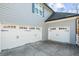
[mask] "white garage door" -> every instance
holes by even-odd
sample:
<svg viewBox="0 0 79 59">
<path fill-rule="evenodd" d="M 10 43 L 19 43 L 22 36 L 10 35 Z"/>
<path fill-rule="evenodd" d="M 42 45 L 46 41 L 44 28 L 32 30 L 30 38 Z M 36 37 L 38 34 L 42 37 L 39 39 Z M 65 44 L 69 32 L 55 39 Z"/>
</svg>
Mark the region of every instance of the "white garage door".
<svg viewBox="0 0 79 59">
<path fill-rule="evenodd" d="M 43 31 L 39 28 L 34 28 L 36 27 L 32 28 L 31 26 L 30 30 L 28 27 L 24 26 L 16 26 L 16 28 L 3 28 L 2 31 L 2 49 L 8 49 L 16 47 L 29 43 L 35 42 L 41 40 L 42 40 L 42 34 L 41 36 L 42 32 L 40 31 Z M 7 24 L 7 27 L 11 27 L 13 26 L 8 26 Z"/>
<path fill-rule="evenodd" d="M 70 35 L 69 28 L 67 27 L 51 27 L 50 29 L 49 27 L 48 34 L 48 39 L 55 41 L 62 42 L 64 42 L 69 43 L 70 41 Z"/>
</svg>

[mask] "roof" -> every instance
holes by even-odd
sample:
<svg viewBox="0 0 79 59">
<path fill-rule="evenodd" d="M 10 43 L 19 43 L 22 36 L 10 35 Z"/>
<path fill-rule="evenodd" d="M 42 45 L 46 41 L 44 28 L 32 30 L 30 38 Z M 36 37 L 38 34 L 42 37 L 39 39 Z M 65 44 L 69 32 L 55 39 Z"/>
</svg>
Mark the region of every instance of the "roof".
<svg viewBox="0 0 79 59">
<path fill-rule="evenodd" d="M 71 17 L 79 16 L 79 14 L 71 13 L 66 13 L 58 12 L 54 12 L 45 22 L 57 20 L 66 18 Z"/>
<path fill-rule="evenodd" d="M 48 7 L 48 8 L 54 12 L 56 12 L 45 3 L 43 3 L 44 5 Z"/>
</svg>

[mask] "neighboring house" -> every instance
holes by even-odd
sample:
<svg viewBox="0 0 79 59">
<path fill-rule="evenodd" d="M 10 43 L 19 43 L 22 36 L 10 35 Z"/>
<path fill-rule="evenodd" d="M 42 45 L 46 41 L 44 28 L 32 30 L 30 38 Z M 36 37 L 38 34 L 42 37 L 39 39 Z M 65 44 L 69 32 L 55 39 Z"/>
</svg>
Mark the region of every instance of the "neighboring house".
<svg viewBox="0 0 79 59">
<path fill-rule="evenodd" d="M 19 3 L 21 4 L 14 3 L 10 4 L 6 3 L 1 3 L 0 6 L 0 32 L 1 32 L 0 37 L 1 35 L 0 39 L 1 37 L 0 42 L 0 51 L 4 49 L 8 49 L 23 45 L 25 44 L 34 42 L 42 40 L 49 40 L 61 42 L 72 44 L 76 44 L 76 21 L 77 17 L 75 16 L 79 16 L 78 14 L 68 13 L 61 13 L 55 12 L 51 9 L 45 4 L 37 3 Z"/>
</svg>

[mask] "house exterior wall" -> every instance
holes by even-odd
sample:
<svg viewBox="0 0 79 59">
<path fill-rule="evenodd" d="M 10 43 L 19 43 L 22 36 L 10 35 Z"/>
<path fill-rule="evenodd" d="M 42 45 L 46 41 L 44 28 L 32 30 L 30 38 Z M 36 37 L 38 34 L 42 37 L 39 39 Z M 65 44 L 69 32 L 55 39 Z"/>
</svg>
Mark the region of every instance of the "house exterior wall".
<svg viewBox="0 0 79 59">
<path fill-rule="evenodd" d="M 3 24 L 7 23 L 11 24 L 9 23 L 13 24 L 11 23 L 16 24 L 20 24 L 24 25 L 22 24 L 27 25 L 27 24 L 30 25 L 28 24 L 33 25 L 38 25 L 45 21 L 45 19 L 46 21 L 48 17 L 53 13 L 49 8 L 44 5 L 43 4 L 44 8 L 44 17 L 42 17 L 34 13 L 32 13 L 32 3 L 1 3 L 0 6 L 0 22 L 5 23 Z"/>
<path fill-rule="evenodd" d="M 76 44 L 76 28 L 75 28 L 76 23 L 75 23 L 76 17 L 72 17 L 72 18 L 61 19 L 57 21 L 48 22 L 47 24 L 48 25 L 48 29 L 52 27 L 57 28 L 57 30 L 56 31 L 54 30 L 49 32 L 49 30 L 48 30 L 48 38 L 49 40 L 58 41 L 58 42 L 65 42 L 66 43 Z M 59 30 L 59 26 L 60 28 L 67 28 L 67 30 L 62 30 L 63 31 Z M 55 36 L 55 35 L 57 35 Z M 54 37 L 53 36 L 54 36 Z M 59 37 L 58 36 L 59 36 Z M 58 37 L 58 38 L 57 37 Z"/>
<path fill-rule="evenodd" d="M 41 40 L 42 40 L 42 23 L 44 23 L 45 20 L 53 13 L 52 10 L 51 10 L 47 7 L 44 5 L 43 4 L 44 8 L 44 17 L 42 17 L 34 13 L 32 13 L 32 3 L 1 3 L 0 6 L 0 21 L 2 25 L 2 27 L 8 25 L 13 26 L 11 25 L 15 26 L 14 25 L 18 28 L 14 29 L 6 29 L 4 28 L 0 29 L 4 32 L 1 32 L 2 37 L 1 41 L 2 39 L 0 46 L 1 44 L 1 48 L 0 49 L 4 50 L 2 49 L 8 49 L 23 45 L 23 44 L 35 42 Z M 39 30 L 35 30 L 37 29 L 33 30 L 29 31 L 30 30 L 25 31 L 24 29 L 19 29 L 18 27 L 21 26 L 25 26 L 30 27 L 31 26 L 36 27 L 40 27 L 41 29 Z"/>
<path fill-rule="evenodd" d="M 43 24 L 42 29 L 42 40 L 45 41 L 43 40 L 48 40 L 48 26 L 45 22 L 45 24 Z"/>
<path fill-rule="evenodd" d="M 76 44 L 76 39 L 77 41 L 76 36 L 76 27 L 77 29 L 76 25 L 77 27 L 76 19 L 72 20 L 72 21 L 70 25 L 70 43 L 75 44 Z"/>
</svg>

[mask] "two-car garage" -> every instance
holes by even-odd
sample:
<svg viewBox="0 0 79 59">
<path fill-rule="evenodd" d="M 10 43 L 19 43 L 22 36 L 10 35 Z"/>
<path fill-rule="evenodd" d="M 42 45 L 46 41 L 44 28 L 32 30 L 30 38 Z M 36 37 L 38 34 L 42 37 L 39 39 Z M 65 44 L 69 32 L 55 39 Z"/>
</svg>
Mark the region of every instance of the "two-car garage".
<svg viewBox="0 0 79 59">
<path fill-rule="evenodd" d="M 38 27 L 33 26 L 29 26 L 19 25 L 15 25 L 7 24 L 3 24 L 2 26 L 1 33 L 2 37 L 0 38 L 2 38 L 1 43 L 1 49 L 8 49 L 16 47 L 29 43 L 35 42 L 41 40 L 42 40 L 42 34 L 41 36 L 42 32 L 42 28 L 37 26 Z"/>
<path fill-rule="evenodd" d="M 63 21 L 61 20 L 62 21 L 58 21 L 48 22 L 47 25 L 48 29 L 45 29 L 45 31 L 48 30 L 48 33 L 47 33 L 41 30 L 44 28 L 39 26 L 33 26 L 29 25 L 25 26 L 27 25 L 21 25 L 7 24 L 2 24 L 1 27 L 1 49 L 3 50 L 4 49 L 8 49 L 20 46 L 25 44 L 34 42 L 38 41 L 43 40 L 42 36 L 43 37 L 46 39 L 45 37 L 48 37 L 48 40 L 56 41 L 61 42 L 67 43 L 76 44 L 76 36 L 75 38 L 76 34 L 75 36 L 76 32 L 74 26 L 75 28 L 75 20 L 74 19 L 76 18 L 69 18 L 67 19 L 63 19 Z M 44 37 L 43 35 L 44 33 Z"/>
</svg>

